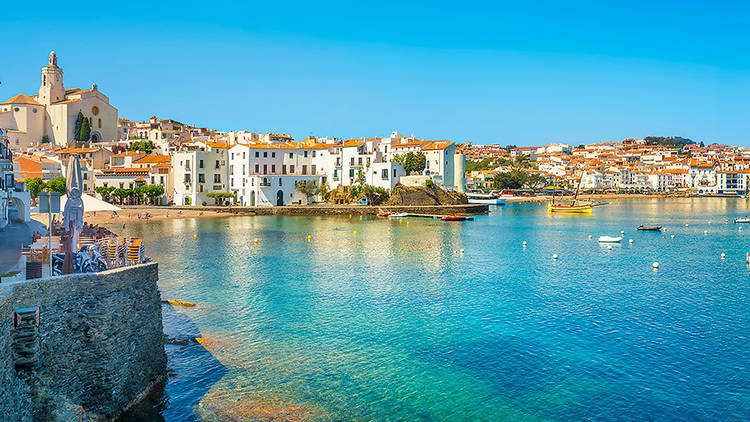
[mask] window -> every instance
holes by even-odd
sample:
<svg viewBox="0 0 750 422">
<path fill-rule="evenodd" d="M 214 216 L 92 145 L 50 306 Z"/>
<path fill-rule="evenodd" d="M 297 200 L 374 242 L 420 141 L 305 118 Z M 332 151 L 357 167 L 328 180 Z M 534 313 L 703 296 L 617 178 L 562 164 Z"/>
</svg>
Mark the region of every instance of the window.
<svg viewBox="0 0 750 422">
<path fill-rule="evenodd" d="M 257 164 L 255 164 L 255 173 L 257 174 L 259 171 L 259 165 Z"/>
<path fill-rule="evenodd" d="M 361 166 L 362 164 L 362 157 L 359 157 L 358 160 L 358 165 Z"/>
<path fill-rule="evenodd" d="M 242 157 L 243 159 L 247 158 L 245 157 L 245 153 L 243 150 Z"/>
<path fill-rule="evenodd" d="M 87 191 L 88 189 L 87 184 L 84 183 L 84 187 L 83 185 L 84 189 L 84 191 Z"/>
<path fill-rule="evenodd" d="M 153 176 L 151 176 L 151 184 L 153 185 L 155 182 L 155 177 Z"/>
<path fill-rule="evenodd" d="M 191 181 L 191 175 L 189 174 L 185 174 L 184 177 L 184 182 L 185 184 L 189 184 Z"/>
<path fill-rule="evenodd" d="M 199 192 L 203 192 L 203 185 L 199 185 Z"/>
<path fill-rule="evenodd" d="M 199 160 L 199 168 L 204 168 L 204 164 L 203 160 Z"/>
<path fill-rule="evenodd" d="M 307 165 L 302 165 L 302 174 L 305 175 L 307 174 Z"/>
<path fill-rule="evenodd" d="M 349 177 L 352 178 L 354 177 L 354 169 L 350 169 L 350 172 Z"/>
<path fill-rule="evenodd" d="M 312 165 L 311 168 L 311 174 L 314 174 L 312 175 L 316 174 L 316 165 Z"/>
<path fill-rule="evenodd" d="M 255 151 L 255 157 L 258 158 L 259 158 L 259 152 L 257 151 Z"/>
<path fill-rule="evenodd" d="M 282 165 L 282 174 L 287 174 L 287 167 L 286 165 Z"/>
<path fill-rule="evenodd" d="M 289 153 L 289 158 L 292 159 L 293 157 L 293 153 Z"/>
<path fill-rule="evenodd" d="M 268 152 L 266 151 L 264 151 L 263 156 L 265 158 L 267 158 L 268 154 Z"/>
<path fill-rule="evenodd" d="M 394 169 L 392 171 L 393 178 L 396 178 L 397 176 L 397 171 L 398 170 Z"/>
<path fill-rule="evenodd" d="M 295 169 L 294 166 L 295 165 L 290 165 L 290 170 L 288 171 L 292 174 L 294 174 Z"/>
<path fill-rule="evenodd" d="M 221 183 L 221 175 L 219 174 L 214 174 L 214 183 Z"/>
<path fill-rule="evenodd" d="M 230 165 L 229 168 L 229 172 L 232 173 L 233 173 L 233 165 Z"/>
<path fill-rule="evenodd" d="M 312 151 L 312 157 L 315 158 L 316 156 L 316 151 Z"/>
<path fill-rule="evenodd" d="M 350 160 L 350 164 L 352 167 L 355 163 L 355 158 L 353 157 L 352 156 Z"/>
<path fill-rule="evenodd" d="M 279 178 L 279 186 L 282 186 L 282 178 Z"/>
<path fill-rule="evenodd" d="M 198 182 L 200 183 L 204 183 L 205 181 L 205 175 L 202 173 L 198 175 Z"/>
<path fill-rule="evenodd" d="M 102 119 L 100 118 L 98 118 L 98 127 L 101 128 L 102 126 Z"/>
<path fill-rule="evenodd" d="M 220 162 L 221 161 L 217 160 L 215 162 L 215 169 L 220 169 Z"/>
<path fill-rule="evenodd" d="M 132 189 L 133 187 L 133 183 L 129 183 L 129 188 Z"/>
<path fill-rule="evenodd" d="M 164 182 L 164 176 L 160 176 L 160 184 L 162 184 L 163 186 Z"/>
<path fill-rule="evenodd" d="M 276 172 L 275 165 L 272 164 L 271 167 L 271 172 L 274 173 Z"/>
<path fill-rule="evenodd" d="M 275 152 L 272 152 L 272 158 L 275 158 L 276 156 Z"/>
<path fill-rule="evenodd" d="M 83 180 L 87 180 L 88 179 L 87 175 L 88 177 L 88 173 L 84 172 L 83 175 Z"/>
<path fill-rule="evenodd" d="M 263 166 L 263 174 L 267 174 L 267 166 L 265 163 Z"/>
<path fill-rule="evenodd" d="M 124 188 L 124 183 L 120 182 L 122 183 L 119 183 L 119 186 L 121 189 Z M 188 176 L 189 178 L 189 175 L 185 175 Z"/>
<path fill-rule="evenodd" d="M 307 158 L 308 156 L 308 151 L 304 151 L 304 157 Z"/>
<path fill-rule="evenodd" d="M 387 180 L 388 178 L 388 169 L 383 169 L 382 172 L 382 179 Z"/>
<path fill-rule="evenodd" d="M 234 153 L 231 153 L 230 159 L 232 159 L 233 161 L 234 157 Z"/>
</svg>

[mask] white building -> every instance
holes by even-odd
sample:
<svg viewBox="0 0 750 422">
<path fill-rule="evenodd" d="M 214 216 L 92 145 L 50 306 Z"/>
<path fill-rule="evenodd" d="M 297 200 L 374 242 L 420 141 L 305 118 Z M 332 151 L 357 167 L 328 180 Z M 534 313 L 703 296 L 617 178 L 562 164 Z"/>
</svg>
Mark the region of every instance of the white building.
<svg viewBox="0 0 750 422">
<path fill-rule="evenodd" d="M 63 71 L 57 64 L 57 55 L 51 52 L 48 65 L 42 68 L 42 79 L 38 94 L 30 97 L 21 93 L 0 104 L 0 128 L 7 128 L 11 148 L 18 150 L 46 141 L 62 146 L 67 146 L 74 138 L 75 125 L 79 112 L 90 122 L 90 142 L 111 141 L 119 139 L 117 109 L 110 105 L 108 97 L 99 91 L 96 84 L 92 84 L 90 89 L 65 89 L 63 82 Z"/>
<path fill-rule="evenodd" d="M 174 203 L 178 205 L 190 205 L 213 204 L 215 200 L 207 196 L 208 193 L 226 193 L 230 192 L 229 182 L 228 145 L 212 142 L 199 143 L 194 147 L 177 151 L 172 157 L 172 167 L 174 174 Z"/>
</svg>

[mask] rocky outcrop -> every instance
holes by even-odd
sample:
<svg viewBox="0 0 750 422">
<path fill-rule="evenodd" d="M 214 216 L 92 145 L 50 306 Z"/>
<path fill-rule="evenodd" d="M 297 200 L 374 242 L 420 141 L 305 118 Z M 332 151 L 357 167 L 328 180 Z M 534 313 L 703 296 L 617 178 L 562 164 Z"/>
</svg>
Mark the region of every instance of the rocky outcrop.
<svg viewBox="0 0 750 422">
<path fill-rule="evenodd" d="M 416 187 L 412 187 L 402 186 L 395 188 L 385 205 L 425 206 L 432 205 L 459 205 L 468 203 L 466 195 L 458 192 L 447 191 L 433 184 L 432 186 Z"/>
</svg>

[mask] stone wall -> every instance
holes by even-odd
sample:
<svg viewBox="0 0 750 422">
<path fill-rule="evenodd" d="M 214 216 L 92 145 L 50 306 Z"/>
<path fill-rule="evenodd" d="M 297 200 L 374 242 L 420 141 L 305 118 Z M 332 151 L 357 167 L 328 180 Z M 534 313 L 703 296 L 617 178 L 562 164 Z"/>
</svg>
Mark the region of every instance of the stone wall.
<svg viewBox="0 0 750 422">
<path fill-rule="evenodd" d="M 235 213 L 262 215 L 376 215 L 386 210 L 392 212 L 402 212 L 418 214 L 445 215 L 470 214 L 481 214 L 489 212 L 489 206 L 485 204 L 461 204 L 459 205 L 397 205 L 391 206 L 387 205 L 373 206 L 349 205 L 316 205 L 302 206 L 258 207 L 230 206 L 180 206 L 162 207 L 140 206 L 124 206 L 127 208 L 148 210 L 153 209 L 172 209 L 176 212 L 180 210 L 191 210 L 209 212 L 219 211 L 229 213 Z"/>
<path fill-rule="evenodd" d="M 77 274 L 0 285 L 0 415 L 0 419 L 18 421 L 70 421 L 110 419 L 137 400 L 166 374 L 166 356 L 164 351 L 160 296 L 157 286 L 158 268 L 156 262 L 93 274 Z M 28 369 L 16 369 L 13 362 L 14 355 L 12 351 L 13 321 L 12 314 L 15 307 L 39 307 L 38 350 L 38 364 Z"/>
</svg>

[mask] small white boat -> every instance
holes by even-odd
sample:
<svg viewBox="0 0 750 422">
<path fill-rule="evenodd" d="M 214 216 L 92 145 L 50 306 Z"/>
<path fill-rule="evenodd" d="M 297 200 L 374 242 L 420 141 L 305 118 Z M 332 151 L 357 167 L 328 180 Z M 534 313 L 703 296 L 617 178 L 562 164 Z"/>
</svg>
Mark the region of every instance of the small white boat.
<svg viewBox="0 0 750 422">
<path fill-rule="evenodd" d="M 505 205 L 505 199 L 501 198 L 496 195 L 484 193 L 467 193 L 467 199 L 469 204 L 478 204 L 501 205 Z"/>
<path fill-rule="evenodd" d="M 619 243 L 624 238 L 620 237 L 602 236 L 598 237 L 598 242 L 603 243 Z"/>
<path fill-rule="evenodd" d="M 733 221 L 736 223 L 750 223 L 750 217 L 745 217 L 741 218 L 737 218 Z"/>
<path fill-rule="evenodd" d="M 401 212 L 403 213 L 394 213 L 389 215 L 389 218 L 400 218 L 407 217 L 408 215 L 408 213 Z"/>
</svg>

